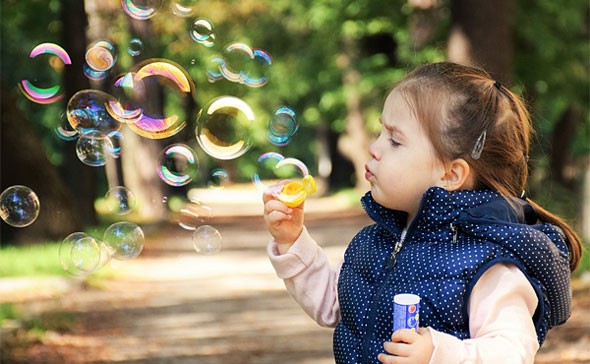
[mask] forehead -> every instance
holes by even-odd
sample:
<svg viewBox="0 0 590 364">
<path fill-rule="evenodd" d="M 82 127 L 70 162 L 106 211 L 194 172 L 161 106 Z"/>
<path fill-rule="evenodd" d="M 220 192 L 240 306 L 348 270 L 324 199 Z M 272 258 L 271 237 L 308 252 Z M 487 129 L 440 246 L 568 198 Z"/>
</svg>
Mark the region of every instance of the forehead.
<svg viewBox="0 0 590 364">
<path fill-rule="evenodd" d="M 420 124 L 416 118 L 415 114 L 405 98 L 398 92 L 394 90 L 387 97 L 383 109 L 381 117 L 381 121 L 384 127 L 404 130 L 405 129 L 420 129 Z"/>
</svg>

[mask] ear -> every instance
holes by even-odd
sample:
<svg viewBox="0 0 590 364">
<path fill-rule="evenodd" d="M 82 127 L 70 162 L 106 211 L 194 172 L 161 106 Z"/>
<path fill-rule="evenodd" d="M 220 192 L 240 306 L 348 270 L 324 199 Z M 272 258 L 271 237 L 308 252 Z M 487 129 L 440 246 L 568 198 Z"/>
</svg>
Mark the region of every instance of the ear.
<svg viewBox="0 0 590 364">
<path fill-rule="evenodd" d="M 445 171 L 444 175 L 441 179 L 445 189 L 449 191 L 454 191 L 462 189 L 469 189 L 473 188 L 473 175 L 469 165 L 464 159 L 459 158 L 452 161 L 445 166 Z"/>
</svg>

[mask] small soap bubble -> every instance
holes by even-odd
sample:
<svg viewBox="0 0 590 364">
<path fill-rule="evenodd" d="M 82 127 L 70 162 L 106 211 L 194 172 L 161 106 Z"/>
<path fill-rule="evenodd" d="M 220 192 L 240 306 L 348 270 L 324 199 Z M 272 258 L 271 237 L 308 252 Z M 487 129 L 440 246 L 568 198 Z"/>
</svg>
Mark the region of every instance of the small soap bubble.
<svg viewBox="0 0 590 364">
<path fill-rule="evenodd" d="M 210 225 L 202 225 L 194 231 L 192 239 L 194 248 L 197 253 L 203 255 L 212 255 L 220 252 L 222 247 L 222 237 L 220 233 L 217 229 Z"/>
<path fill-rule="evenodd" d="M 177 0 L 173 2 L 171 6 L 173 14 L 177 16 L 184 17 L 189 17 L 193 15 L 194 14 L 195 6 L 197 0 Z"/>
<path fill-rule="evenodd" d="M 108 190 L 105 196 L 105 203 L 108 211 L 114 214 L 121 215 L 125 215 L 129 213 L 136 208 L 137 204 L 137 200 L 133 192 L 129 189 L 123 186 L 117 186 Z"/>
<path fill-rule="evenodd" d="M 123 260 L 127 260 L 135 258 L 142 252 L 145 240 L 143 231 L 137 224 L 130 222 L 122 221 L 110 225 L 104 232 L 103 240 L 111 252 L 111 256 L 116 259 Z"/>
<path fill-rule="evenodd" d="M 114 45 L 108 41 L 104 40 L 99 40 L 90 45 L 87 49 L 85 56 L 86 64 L 91 68 L 96 71 L 100 72 L 104 72 L 110 70 L 116 63 L 118 58 L 116 49 Z"/>
<path fill-rule="evenodd" d="M 125 13 L 129 16 L 135 19 L 140 20 L 146 20 L 154 16 L 161 7 L 162 1 L 160 0 L 121 0 L 122 7 Z"/>
<path fill-rule="evenodd" d="M 165 148 L 160 155 L 158 163 L 157 172 L 161 180 L 169 185 L 177 187 L 185 185 L 191 182 L 194 177 L 196 177 L 199 167 L 198 160 L 193 150 L 186 145 L 178 143 L 177 144 L 173 144 Z"/>
<path fill-rule="evenodd" d="M 113 149 L 113 146 L 110 138 L 102 136 L 97 132 L 93 131 L 85 134 L 81 134 L 76 144 L 76 153 L 80 161 L 85 164 L 92 167 L 96 167 L 105 165 L 108 157 L 110 156 Z"/>
<path fill-rule="evenodd" d="M 103 244 L 84 232 L 74 232 L 66 237 L 59 246 L 58 255 L 59 260 L 64 270 L 71 274 L 76 276 L 89 274 L 106 264 L 110 257 Z"/>
<path fill-rule="evenodd" d="M 204 109 L 199 112 L 197 120 L 196 136 L 199 144 L 203 150 L 212 157 L 222 160 L 226 160 L 238 158 L 248 151 L 250 147 L 250 135 L 255 117 L 253 111 L 247 103 L 240 99 L 232 96 L 223 96 L 214 99 L 206 105 Z"/>
<path fill-rule="evenodd" d="M 38 196 L 29 187 L 21 185 L 14 185 L 4 190 L 0 196 L 0 216 L 4 222 L 14 227 L 25 227 L 31 225 L 38 217 L 40 209 L 40 204 Z"/>
<path fill-rule="evenodd" d="M 95 132 L 102 136 L 106 136 L 111 132 L 119 130 L 121 126 L 120 122 L 111 116 L 106 107 L 108 104 L 116 101 L 114 97 L 109 94 L 98 90 L 88 89 L 79 91 L 72 96 L 68 102 L 66 110 L 66 115 L 71 127 L 80 134 L 86 134 L 91 132 Z"/>
<path fill-rule="evenodd" d="M 191 38 L 196 42 L 203 45 L 207 47 L 213 47 L 215 40 L 215 34 L 211 22 L 205 19 L 197 19 L 192 25 L 189 33 Z"/>
<path fill-rule="evenodd" d="M 85 63 L 83 66 L 83 74 L 89 79 L 95 81 L 100 81 L 105 79 L 109 75 L 109 71 L 98 71 L 94 69 L 87 64 Z"/>
<path fill-rule="evenodd" d="M 241 76 L 241 83 L 253 88 L 258 88 L 263 86 L 268 83 L 268 67 L 272 66 L 272 61 L 269 53 L 263 50 L 259 49 L 254 49 L 253 52 L 254 57 L 253 57 L 252 61 L 247 64 L 246 68 L 242 69 Z"/>
<path fill-rule="evenodd" d="M 137 56 L 141 54 L 143 52 L 144 46 L 143 42 L 138 38 L 134 38 L 130 40 L 128 48 L 128 53 L 132 56 Z"/>
<path fill-rule="evenodd" d="M 274 112 L 268 126 L 268 140 L 273 144 L 279 146 L 283 146 L 288 144 L 297 131 L 299 127 L 295 112 L 290 108 L 286 106 L 282 106 Z"/>
<path fill-rule="evenodd" d="M 219 189 L 223 188 L 228 184 L 229 180 L 229 176 L 228 172 L 221 168 L 216 168 L 211 171 L 209 179 L 208 184 L 209 187 Z"/>
</svg>

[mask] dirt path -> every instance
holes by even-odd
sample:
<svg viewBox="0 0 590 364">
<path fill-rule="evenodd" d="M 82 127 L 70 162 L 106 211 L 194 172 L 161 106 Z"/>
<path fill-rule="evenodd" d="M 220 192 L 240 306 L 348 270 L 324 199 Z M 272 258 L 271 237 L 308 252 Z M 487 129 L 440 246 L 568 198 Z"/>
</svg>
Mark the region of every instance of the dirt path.
<svg viewBox="0 0 590 364">
<path fill-rule="evenodd" d="M 220 255 L 200 256 L 193 252 L 189 233 L 177 227 L 163 229 L 144 229 L 149 240 L 139 259 L 123 262 L 113 261 L 112 268 L 122 276 L 119 280 L 107 280 L 103 288 L 87 287 L 78 281 L 49 280 L 40 284 L 33 294 L 25 288 L 12 290 L 12 300 L 4 296 L 1 300 L 19 302 L 17 308 L 30 317 L 37 317 L 50 332 L 40 338 L 22 337 L 19 330 L 5 329 L 0 338 L 3 363 L 52 364 L 105 363 L 180 364 L 257 363 L 316 364 L 333 363 L 331 344 L 332 331 L 318 326 L 304 314 L 288 295 L 272 269 L 265 253 L 265 243 L 268 237 L 258 216 L 234 220 L 221 218 L 211 223 L 223 234 L 224 247 Z M 573 317 L 568 324 L 550 332 L 547 342 L 539 354 L 536 363 L 590 363 L 590 287 L 577 286 Z M 362 215 L 350 214 L 329 218 L 308 219 L 307 226 L 335 262 L 340 258 L 346 243 L 368 220 Z"/>
</svg>

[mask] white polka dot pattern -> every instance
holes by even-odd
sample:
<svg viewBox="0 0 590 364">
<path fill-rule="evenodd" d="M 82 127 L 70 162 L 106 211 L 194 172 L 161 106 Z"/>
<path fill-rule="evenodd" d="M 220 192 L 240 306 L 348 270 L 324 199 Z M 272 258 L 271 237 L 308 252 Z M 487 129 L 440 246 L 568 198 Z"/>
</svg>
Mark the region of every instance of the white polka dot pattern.
<svg viewBox="0 0 590 364">
<path fill-rule="evenodd" d="M 393 327 L 393 296 L 398 293 L 412 293 L 420 295 L 420 326 L 429 326 L 462 339 L 470 338 L 466 306 L 470 292 L 480 276 L 490 267 L 500 262 L 509 262 L 519 267 L 531 282 L 541 302 L 534 317 L 539 343 L 542 343 L 549 328 L 566 322 L 570 314 L 571 298 L 568 254 L 563 234 L 557 227 L 548 224 L 526 225 L 525 221 L 535 221 L 534 210 L 526 203 L 520 201 L 514 202 L 516 212 L 504 198 L 492 191 L 463 191 L 451 192 L 438 188 L 431 188 L 424 196 L 417 217 L 410 227 L 392 267 L 391 257 L 395 243 L 399 240 L 407 218 L 405 213 L 389 210 L 376 203 L 368 193 L 363 199 L 363 207 L 376 224 L 365 227 L 355 236 L 347 249 L 341 271 L 338 286 L 342 318 L 334 334 L 334 352 L 337 363 L 378 363 L 377 356 L 383 349 L 383 342 L 390 338 Z"/>
</svg>

